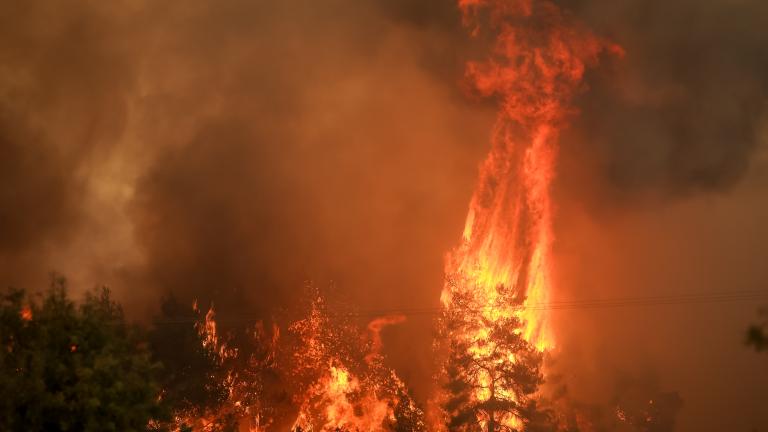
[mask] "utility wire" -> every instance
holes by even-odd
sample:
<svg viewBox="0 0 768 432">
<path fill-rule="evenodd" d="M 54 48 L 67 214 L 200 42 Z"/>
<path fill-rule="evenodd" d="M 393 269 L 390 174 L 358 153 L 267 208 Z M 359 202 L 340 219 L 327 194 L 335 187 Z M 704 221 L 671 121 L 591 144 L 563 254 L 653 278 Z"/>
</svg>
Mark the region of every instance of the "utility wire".
<svg viewBox="0 0 768 432">
<path fill-rule="evenodd" d="M 684 293 L 665 295 L 574 300 L 566 301 L 531 303 L 512 307 L 522 311 L 578 310 L 621 308 L 634 307 L 653 307 L 671 305 L 683 305 L 717 303 L 736 302 L 768 298 L 768 291 L 762 290 L 742 290 L 738 291 L 698 293 Z M 397 308 L 385 309 L 353 310 L 346 311 L 327 309 L 328 314 L 332 316 L 371 317 L 394 315 L 416 316 L 421 315 L 438 315 L 445 310 L 441 307 L 424 307 L 422 308 Z M 220 323 L 235 323 L 257 319 L 264 316 L 262 312 L 222 317 L 215 320 Z M 180 319 L 164 319 L 156 320 L 155 324 L 167 324 L 197 322 L 197 319 L 178 318 Z"/>
</svg>

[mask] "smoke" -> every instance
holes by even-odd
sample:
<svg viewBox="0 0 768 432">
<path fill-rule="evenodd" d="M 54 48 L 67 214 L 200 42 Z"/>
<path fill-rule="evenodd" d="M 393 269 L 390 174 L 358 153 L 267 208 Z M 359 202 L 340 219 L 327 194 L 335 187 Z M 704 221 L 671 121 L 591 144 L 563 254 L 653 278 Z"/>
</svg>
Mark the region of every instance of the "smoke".
<svg viewBox="0 0 768 432">
<path fill-rule="evenodd" d="M 762 2 L 750 0 L 659 2 L 591 0 L 561 0 L 556 2 L 595 32 L 621 45 L 627 53 L 625 57 L 593 70 L 576 106 L 580 110 L 563 142 L 560 177 L 564 194 L 577 193 L 596 209 L 614 206 L 633 206 L 639 203 L 683 199 L 703 193 L 721 192 L 736 186 L 749 170 L 751 160 L 763 139 L 768 86 L 768 65 L 761 54 L 768 38 L 760 26 L 768 17 L 768 7 Z M 458 22 L 442 1 L 410 3 L 394 1 L 384 8 L 402 22 L 428 29 L 439 29 L 455 38 Z M 450 41 L 464 60 L 487 55 L 487 41 L 463 41 L 459 38 Z M 443 53 L 443 66 L 451 56 Z M 566 185 L 579 184 L 575 189 Z"/>
<path fill-rule="evenodd" d="M 146 263 L 149 283 L 177 287 L 187 285 L 194 294 L 224 287 L 251 285 L 266 275 L 252 274 L 255 261 L 268 274 L 282 262 L 294 278 L 314 277 L 309 260 L 322 267 L 360 245 L 380 240 L 383 225 L 430 219 L 434 210 L 453 220 L 441 223 L 442 244 L 451 244 L 451 231 L 471 187 L 474 166 L 485 149 L 490 111 L 458 92 L 464 62 L 480 55 L 483 42 L 467 40 L 454 3 L 447 1 L 387 1 L 315 3 L 296 0 L 274 5 L 237 1 L 215 6 L 202 1 L 156 5 L 135 0 L 104 5 L 82 2 L 56 9 L 37 1 L 14 5 L 2 19 L 0 89 L 0 144 L 3 150 L 2 234 L 0 244 L 7 273 L 22 261 L 31 273 L 49 270 L 67 254 L 66 263 L 98 267 L 99 253 L 79 257 L 87 241 L 111 244 L 116 231 L 122 245 L 106 248 L 123 258 L 122 269 Z M 625 46 L 627 57 L 593 74 L 578 104 L 581 111 L 564 143 L 560 176 L 563 193 L 601 205 L 610 202 L 632 203 L 646 194 L 671 198 L 733 187 L 745 174 L 756 149 L 764 110 L 766 66 L 760 54 L 767 37 L 760 30 L 768 9 L 762 2 L 740 1 L 654 3 L 570 0 L 562 3 L 593 29 Z M 402 227 L 407 233 L 422 237 L 425 225 Z M 190 284 L 183 283 L 170 273 L 188 273 Z M 114 282 L 114 273 L 95 271 Z"/>
<path fill-rule="evenodd" d="M 572 1 L 570 6 L 597 31 L 616 39 L 628 51 L 625 59 L 593 76 L 590 88 L 579 101 L 581 112 L 565 142 L 563 176 L 589 177 L 593 187 L 600 190 L 593 201 L 630 205 L 649 198 L 667 200 L 730 189 L 744 177 L 759 143 L 761 123 L 765 117 L 768 77 L 768 64 L 760 53 L 768 40 L 760 28 L 768 15 L 768 8 L 763 2 L 741 1 L 694 2 Z"/>
<path fill-rule="evenodd" d="M 2 157 L 0 164 L 0 266 L 4 285 L 45 281 L 52 257 L 66 255 L 66 245 L 79 241 L 79 230 L 88 218 L 92 176 L 96 170 L 91 162 L 114 149 L 113 144 L 124 131 L 127 93 L 133 88 L 133 69 L 129 60 L 131 51 L 137 47 L 119 44 L 125 25 L 123 18 L 108 7 L 83 4 L 53 6 L 42 2 L 24 2 L 5 6 L 0 19 L 0 151 Z"/>
<path fill-rule="evenodd" d="M 5 5 L 0 23 L 0 284 L 38 288 L 52 269 L 68 275 L 75 286 L 110 285 L 135 316 L 151 316 L 164 292 L 173 291 L 183 301 L 215 302 L 219 315 L 249 313 L 267 316 L 296 302 L 305 280 L 333 281 L 348 301 L 364 309 L 437 307 L 443 274 L 443 254 L 457 242 L 481 158 L 486 154 L 495 111 L 492 101 L 479 102 L 461 93 L 465 61 L 487 58 L 487 40 L 466 38 L 454 0 L 202 1 L 76 1 L 60 6 L 33 0 Z M 747 205 L 762 199 L 763 183 L 750 177 L 750 168 L 761 167 L 759 133 L 765 106 L 767 5 L 755 0 L 651 2 L 644 1 L 570 0 L 560 2 L 596 32 L 624 46 L 627 56 L 592 73 L 577 105 L 580 111 L 563 140 L 558 177 L 557 249 L 564 297 L 587 298 L 635 295 L 671 287 L 736 285 L 743 287 L 760 282 L 765 230 L 757 220 L 767 212 Z M 692 358 L 724 359 L 691 340 L 679 346 L 671 335 L 687 334 L 704 321 L 696 318 L 682 329 L 665 332 L 660 324 L 612 324 L 575 313 L 562 317 L 563 338 L 586 343 L 563 343 L 581 373 L 599 364 L 618 370 L 635 360 L 628 353 L 646 352 L 641 363 L 666 364 L 677 372 Z M 429 385 L 431 326 L 429 317 L 416 316 L 382 334 L 384 350 L 405 380 L 425 397 Z M 685 390 L 700 387 L 690 376 L 669 386 L 680 390 L 690 419 L 708 405 L 690 399 Z M 585 397 L 613 391 L 608 379 L 581 376 Z M 639 215 L 618 217 L 605 209 L 641 208 Z M 732 312 L 720 340 L 740 325 Z M 661 334 L 661 349 L 648 334 Z M 718 376 L 710 372 L 704 381 L 710 385 Z M 741 358 L 744 369 L 755 366 Z M 593 262 L 605 263 L 596 273 Z"/>
<path fill-rule="evenodd" d="M 76 187 L 68 179 L 67 166 L 62 167 L 55 156 L 51 157 L 51 145 L 32 131 L 19 117 L 19 113 L 8 112 L 7 107 L 0 121 L 0 143 L 4 155 L 0 169 L 1 180 L 4 186 L 0 200 L 2 208 L 3 231 L 0 238 L 0 249 L 5 254 L 21 251 L 40 243 L 50 236 L 60 235 L 65 226 L 75 217 L 76 210 L 71 202 Z M 34 178 L 25 178 L 33 169 L 40 173 Z"/>
<path fill-rule="evenodd" d="M 706 193 L 727 191 L 740 183 L 750 168 L 750 162 L 763 139 L 768 97 L 768 65 L 761 54 L 768 38 L 760 26 L 768 17 L 768 7 L 762 2 L 750 0 L 721 0 L 702 4 L 694 1 L 660 2 L 589 0 L 561 0 L 556 2 L 595 32 L 621 45 L 628 55 L 590 72 L 588 83 L 576 104 L 579 112 L 563 141 L 559 187 L 565 199 L 575 194 L 594 210 L 679 200 Z M 385 7 L 397 20 L 426 29 L 440 29 L 464 60 L 486 56 L 489 42 L 454 39 L 459 22 L 442 1 L 410 3 L 395 1 Z M 443 52 L 442 64 L 455 59 Z"/>
<path fill-rule="evenodd" d="M 765 274 L 759 261 L 766 259 L 762 221 L 766 212 L 759 197 L 764 194 L 766 89 L 768 66 L 760 53 L 767 40 L 760 28 L 768 12 L 764 3 L 752 1 L 679 2 L 571 1 L 566 5 L 595 31 L 623 45 L 627 54 L 623 59 L 593 73 L 588 87 L 576 103 L 580 111 L 562 142 L 556 202 L 561 205 L 556 223 L 559 299 L 614 298 L 763 289 Z M 757 399 L 765 382 L 763 369 L 742 349 L 740 334 L 758 305 L 754 303 L 717 303 L 703 306 L 690 305 L 561 312 L 556 317 L 565 369 L 578 370 L 569 386 L 573 399 L 613 403 L 608 397 L 622 385 L 622 370 L 641 377 L 648 369 L 656 372 L 660 392 L 677 391 L 682 401 L 674 431 L 765 428 Z M 733 402 L 728 415 L 714 414 L 725 399 Z M 641 388 L 636 381 L 627 383 L 624 389 Z"/>
</svg>

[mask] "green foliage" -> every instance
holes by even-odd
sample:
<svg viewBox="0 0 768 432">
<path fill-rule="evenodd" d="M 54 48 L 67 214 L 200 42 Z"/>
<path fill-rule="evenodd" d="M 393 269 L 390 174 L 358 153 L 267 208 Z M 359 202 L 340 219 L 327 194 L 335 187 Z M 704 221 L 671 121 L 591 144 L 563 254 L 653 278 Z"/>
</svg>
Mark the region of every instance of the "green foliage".
<svg viewBox="0 0 768 432">
<path fill-rule="evenodd" d="M 160 389 L 154 378 L 160 366 L 152 361 L 137 329 L 126 324 L 121 308 L 112 300 L 106 288 L 88 293 L 80 306 L 68 298 L 65 280 L 56 279 L 40 301 L 34 301 L 21 290 L 8 290 L 0 300 L 0 368 L 0 430 L 33 431 L 133 431 L 148 430 L 150 422 L 163 419 L 165 413 L 158 399 Z"/>
</svg>

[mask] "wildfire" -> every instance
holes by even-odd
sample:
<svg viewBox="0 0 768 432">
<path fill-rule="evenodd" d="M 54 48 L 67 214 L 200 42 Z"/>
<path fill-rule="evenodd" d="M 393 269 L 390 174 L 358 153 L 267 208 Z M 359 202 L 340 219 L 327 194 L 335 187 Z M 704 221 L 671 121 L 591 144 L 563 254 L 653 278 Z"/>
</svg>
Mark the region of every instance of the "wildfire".
<svg viewBox="0 0 768 432">
<path fill-rule="evenodd" d="M 449 348 L 445 369 L 446 393 L 442 411 L 449 414 L 448 430 L 518 430 L 543 419 L 520 415 L 537 411 L 534 396 L 543 380 L 541 369 L 542 353 L 556 346 L 545 308 L 530 307 L 548 302 L 552 291 L 552 232 L 553 206 L 549 191 L 555 174 L 559 134 L 575 111 L 570 101 L 583 87 L 582 82 L 586 69 L 597 64 L 602 53 L 623 54 L 620 47 L 601 40 L 550 2 L 527 0 L 458 0 L 465 22 L 474 36 L 488 30 L 497 38 L 492 55 L 487 61 L 467 63 L 467 76 L 480 96 L 497 97 L 500 107 L 492 136 L 490 153 L 480 167 L 479 180 L 471 200 L 460 245 L 446 255 L 446 280 L 441 296 L 443 307 L 443 346 Z M 230 413 L 251 418 L 251 430 L 289 429 L 295 432 L 348 431 L 426 430 L 423 411 L 413 402 L 403 382 L 382 361 L 380 332 L 384 326 L 403 322 L 404 316 L 381 317 L 368 323 L 368 334 L 349 321 L 349 316 L 330 316 L 324 298 L 315 289 L 308 315 L 286 327 L 293 342 L 278 346 L 278 327 L 273 328 L 271 342 L 261 326 L 254 339 L 268 349 L 241 369 L 232 369 L 225 382 L 230 394 L 226 406 Z M 241 354 L 219 334 L 212 307 L 196 327 L 204 348 L 217 354 L 221 365 L 236 363 Z M 265 415 L 260 402 L 265 386 L 258 381 L 259 372 L 269 374 L 291 406 L 290 413 Z M 442 418 L 433 425 L 434 430 L 446 429 Z"/>
<path fill-rule="evenodd" d="M 310 389 L 292 430 L 299 431 L 322 431 L 353 430 L 366 431 L 383 430 L 387 422 L 394 422 L 393 402 L 377 395 L 375 391 L 364 388 L 359 379 L 343 366 L 331 363 L 326 372 Z M 316 411 L 324 419 L 319 422 L 314 421 L 312 411 Z"/>
<path fill-rule="evenodd" d="M 213 431 L 234 424 L 242 431 L 290 430 L 294 432 L 334 432 L 407 430 L 415 432 L 424 431 L 423 413 L 412 400 L 405 385 L 390 368 L 383 365 L 380 333 L 384 326 L 396 324 L 405 320 L 403 316 L 390 316 L 373 319 L 366 327 L 357 326 L 349 313 L 330 314 L 325 299 L 316 288 L 309 286 L 307 299 L 312 300 L 306 316 L 287 325 L 288 337 L 281 339 L 278 325 L 273 326 L 270 338 L 261 322 L 256 323 L 250 336 L 254 347 L 236 348 L 232 336 L 221 333 L 213 306 L 204 315 L 193 305 L 200 320 L 194 325 L 202 348 L 213 355 L 218 372 L 213 378 L 220 381 L 226 391 L 225 399 L 217 409 L 203 412 L 195 411 L 175 413 L 175 431 L 190 427 L 196 431 Z"/>
<path fill-rule="evenodd" d="M 550 195 L 550 187 L 554 177 L 559 133 L 574 111 L 570 101 L 582 87 L 582 79 L 587 68 L 596 64 L 602 52 L 622 53 L 621 48 L 601 40 L 549 2 L 526 0 L 459 0 L 464 20 L 475 36 L 482 32 L 484 22 L 497 38 L 492 57 L 484 62 L 469 62 L 466 73 L 480 96 L 497 96 L 500 106 L 489 155 L 480 167 L 479 180 L 469 206 L 461 244 L 447 255 L 445 270 L 447 276 L 441 299 L 447 314 L 455 307 L 459 294 L 474 305 L 480 314 L 469 332 L 449 334 L 450 338 L 464 342 L 471 355 L 479 358 L 498 349 L 488 337 L 495 323 L 514 316 L 520 320 L 522 337 L 540 352 L 553 348 L 555 342 L 545 309 L 525 307 L 547 302 L 552 292 L 552 260 L 551 255 L 553 206 Z M 516 393 L 511 389 L 499 387 L 490 382 L 478 382 L 473 398 L 480 401 L 487 400 L 492 392 Z M 515 416 L 507 416 L 501 423 L 512 428 L 517 422 Z M 516 362 L 515 356 L 510 354 L 502 362 Z M 479 381 L 490 381 L 486 376 Z"/>
<path fill-rule="evenodd" d="M 239 431 L 262 432 L 272 425 L 273 419 L 268 415 L 271 411 L 264 402 L 264 375 L 274 372 L 280 333 L 278 327 L 273 325 L 270 336 L 261 321 L 245 331 L 252 347 L 246 354 L 232 344 L 228 335 L 222 335 L 217 322 L 215 309 L 212 305 L 203 316 L 195 302 L 191 308 L 201 319 L 194 324 L 202 349 L 214 359 L 216 372 L 209 377 L 224 390 L 223 400 L 217 409 L 200 411 L 195 409 L 175 413 L 171 430 L 176 431 L 192 430 L 205 432 L 223 430 L 230 430 L 233 424 L 237 425 Z"/>
<path fill-rule="evenodd" d="M 299 339 L 305 349 L 294 354 L 294 378 L 311 384 L 297 393 L 296 401 L 301 408 L 291 430 L 297 432 L 320 431 L 373 431 L 406 430 L 421 431 L 425 428 L 422 420 L 423 412 L 413 403 L 404 384 L 391 369 L 384 366 L 380 351 L 381 345 L 380 332 L 383 326 L 402 322 L 405 317 L 399 316 L 377 318 L 369 323 L 370 338 L 363 345 L 366 349 L 360 350 L 357 342 L 362 336 L 355 327 L 348 322 L 331 320 L 322 297 L 316 294 L 309 317 L 296 322 L 289 328 Z"/>
<path fill-rule="evenodd" d="M 195 326 L 202 340 L 203 347 L 216 353 L 221 363 L 229 358 L 233 358 L 237 356 L 237 350 L 231 347 L 220 338 L 215 318 L 216 312 L 212 304 L 202 322 L 195 323 Z M 194 302 L 193 309 L 195 312 L 199 312 L 197 302 Z"/>
</svg>

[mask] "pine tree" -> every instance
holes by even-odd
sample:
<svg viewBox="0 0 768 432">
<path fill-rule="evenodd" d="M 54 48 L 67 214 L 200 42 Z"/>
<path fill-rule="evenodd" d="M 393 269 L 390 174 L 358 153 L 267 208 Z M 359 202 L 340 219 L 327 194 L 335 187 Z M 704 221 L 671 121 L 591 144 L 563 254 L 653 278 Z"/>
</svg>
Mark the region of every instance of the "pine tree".
<svg viewBox="0 0 768 432">
<path fill-rule="evenodd" d="M 454 290 L 450 305 L 443 314 L 443 329 L 449 342 L 447 360 L 445 366 L 445 387 L 447 395 L 443 407 L 448 419 L 448 429 L 452 431 L 478 432 L 517 431 L 541 431 L 554 430 L 551 412 L 538 407 L 535 394 L 543 381 L 541 370 L 543 355 L 522 336 L 522 322 L 516 315 L 488 313 L 497 305 L 482 304 L 472 290 Z M 498 302 L 509 302 L 514 300 L 503 286 L 498 286 L 496 298 Z"/>
</svg>

